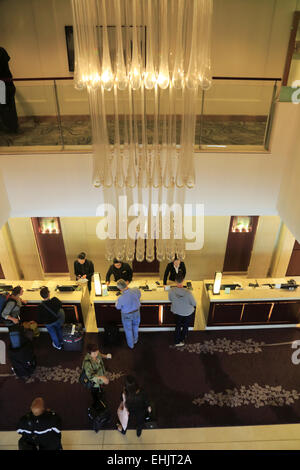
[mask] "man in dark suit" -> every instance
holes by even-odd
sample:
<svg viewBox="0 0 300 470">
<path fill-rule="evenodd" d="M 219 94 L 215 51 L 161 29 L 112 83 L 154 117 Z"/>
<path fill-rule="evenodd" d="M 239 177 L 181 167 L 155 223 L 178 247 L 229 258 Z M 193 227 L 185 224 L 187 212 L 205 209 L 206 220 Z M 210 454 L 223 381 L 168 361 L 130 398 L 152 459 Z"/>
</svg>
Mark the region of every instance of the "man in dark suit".
<svg viewBox="0 0 300 470">
<path fill-rule="evenodd" d="M 167 265 L 165 271 L 164 276 L 163 283 L 166 287 L 168 278 L 168 276 L 170 281 L 175 281 L 176 277 L 179 275 L 183 278 L 185 278 L 186 272 L 186 268 L 184 262 L 180 261 L 176 256 L 175 259 Z"/>
<path fill-rule="evenodd" d="M 111 275 L 115 275 L 114 276 L 115 283 L 116 282 L 120 279 L 122 279 L 128 282 L 128 283 L 131 282 L 133 276 L 133 272 L 131 267 L 126 263 L 124 263 L 114 258 L 113 263 L 107 272 L 106 277 L 106 282 L 108 286 L 109 284 Z"/>
<path fill-rule="evenodd" d="M 76 280 L 81 279 L 87 279 L 87 284 L 89 292 L 91 291 L 91 283 L 92 277 L 94 274 L 94 267 L 93 262 L 87 259 L 85 253 L 81 252 L 78 256 L 74 263 L 74 271 L 76 278 Z"/>
</svg>

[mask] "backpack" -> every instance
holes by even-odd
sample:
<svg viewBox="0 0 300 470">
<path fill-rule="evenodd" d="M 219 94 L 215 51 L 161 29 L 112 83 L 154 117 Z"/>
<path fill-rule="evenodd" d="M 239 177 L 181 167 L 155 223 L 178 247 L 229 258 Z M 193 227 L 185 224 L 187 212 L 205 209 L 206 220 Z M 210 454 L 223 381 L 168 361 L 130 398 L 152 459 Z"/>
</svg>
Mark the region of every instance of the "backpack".
<svg viewBox="0 0 300 470">
<path fill-rule="evenodd" d="M 2 311 L 3 311 L 8 299 L 10 294 L 8 293 L 1 293 L 0 296 L 0 313 L 2 313 Z"/>
<path fill-rule="evenodd" d="M 0 309 L 1 321 L 5 323 L 8 326 L 13 324 L 14 323 L 9 320 L 5 320 L 2 316 L 2 313 L 6 305 L 9 300 L 15 302 L 15 304 L 17 303 L 15 300 L 10 298 L 10 294 L 8 293 L 2 293 L 4 294 L 0 294 Z"/>
<path fill-rule="evenodd" d="M 110 413 L 103 401 L 99 401 L 96 406 L 91 406 L 93 407 L 88 408 L 88 416 L 89 418 L 92 422 L 92 428 L 96 433 L 100 430 L 104 428 L 104 427 L 110 420 Z"/>
</svg>

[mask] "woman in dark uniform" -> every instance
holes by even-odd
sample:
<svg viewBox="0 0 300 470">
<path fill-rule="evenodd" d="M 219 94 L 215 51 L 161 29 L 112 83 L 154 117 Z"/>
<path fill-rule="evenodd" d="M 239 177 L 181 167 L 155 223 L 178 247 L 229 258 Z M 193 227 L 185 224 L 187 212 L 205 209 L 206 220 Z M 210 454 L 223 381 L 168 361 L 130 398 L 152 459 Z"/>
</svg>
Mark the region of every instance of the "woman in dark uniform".
<svg viewBox="0 0 300 470">
<path fill-rule="evenodd" d="M 164 286 L 168 285 L 167 284 L 168 276 L 170 281 L 175 281 L 176 278 L 179 274 L 184 280 L 186 273 L 186 268 L 184 262 L 180 261 L 176 256 L 175 259 L 167 265 L 165 270 L 163 282 Z"/>
</svg>

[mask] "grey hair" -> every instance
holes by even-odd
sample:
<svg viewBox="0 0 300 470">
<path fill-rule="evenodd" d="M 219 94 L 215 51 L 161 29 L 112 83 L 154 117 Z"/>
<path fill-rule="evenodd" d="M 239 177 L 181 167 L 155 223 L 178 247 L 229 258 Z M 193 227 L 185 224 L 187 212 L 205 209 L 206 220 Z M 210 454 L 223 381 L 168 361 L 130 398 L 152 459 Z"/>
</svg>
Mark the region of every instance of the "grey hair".
<svg viewBox="0 0 300 470">
<path fill-rule="evenodd" d="M 117 282 L 117 286 L 119 290 L 122 290 L 126 288 L 127 287 L 127 283 L 124 281 L 126 280 L 120 279 Z"/>
</svg>

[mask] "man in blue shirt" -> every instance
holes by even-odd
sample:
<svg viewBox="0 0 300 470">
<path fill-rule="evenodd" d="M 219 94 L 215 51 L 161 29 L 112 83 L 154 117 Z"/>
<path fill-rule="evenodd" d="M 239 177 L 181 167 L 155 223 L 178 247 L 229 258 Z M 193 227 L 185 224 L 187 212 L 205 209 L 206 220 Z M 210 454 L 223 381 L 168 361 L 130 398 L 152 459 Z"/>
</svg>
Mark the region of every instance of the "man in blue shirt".
<svg viewBox="0 0 300 470">
<path fill-rule="evenodd" d="M 123 293 L 117 300 L 115 305 L 118 310 L 121 310 L 121 316 L 127 342 L 129 348 L 133 349 L 135 344 L 138 342 L 138 330 L 140 322 L 140 301 L 141 293 L 138 288 L 129 288 L 125 280 L 121 279 L 117 281 L 117 287 Z"/>
</svg>

